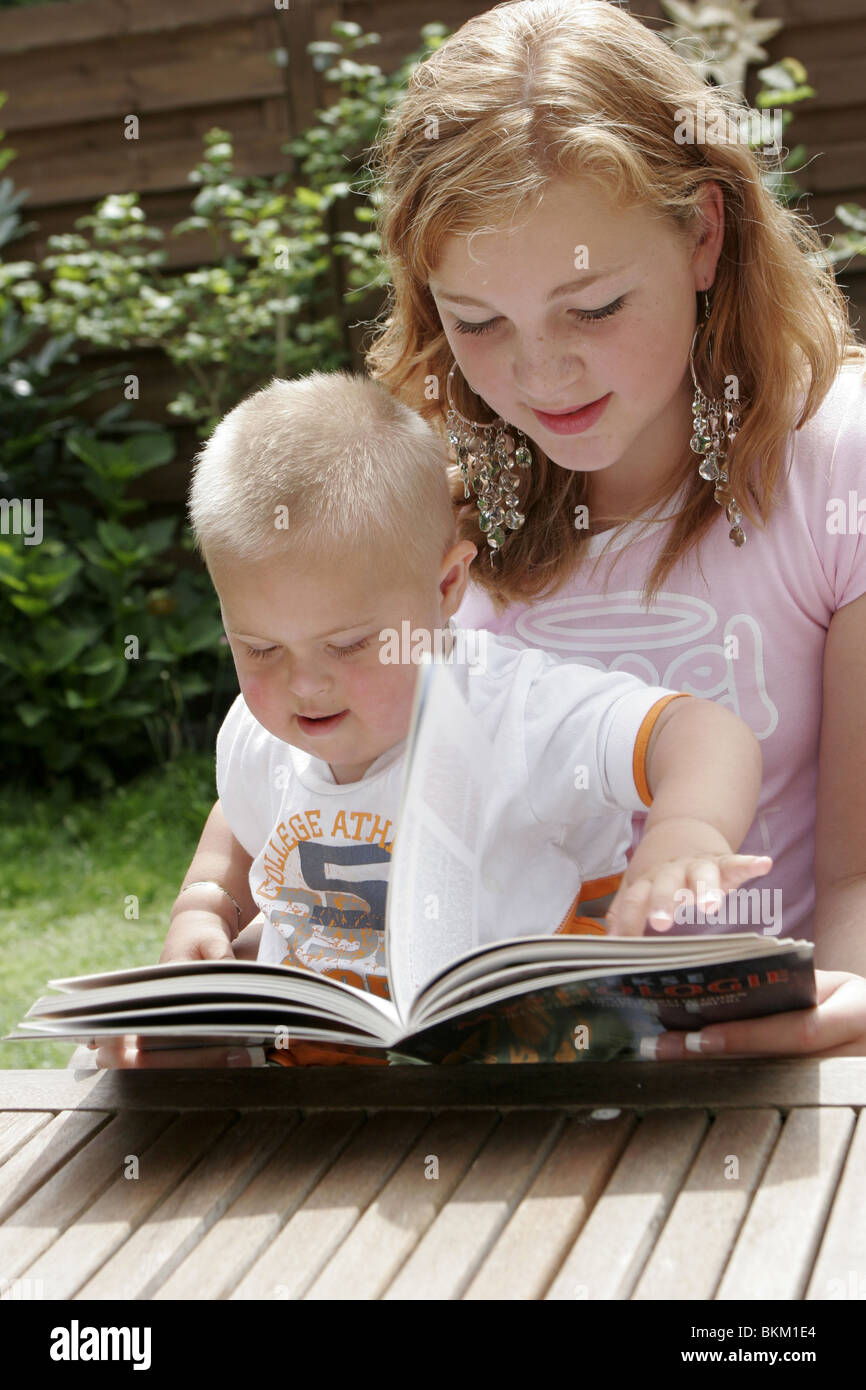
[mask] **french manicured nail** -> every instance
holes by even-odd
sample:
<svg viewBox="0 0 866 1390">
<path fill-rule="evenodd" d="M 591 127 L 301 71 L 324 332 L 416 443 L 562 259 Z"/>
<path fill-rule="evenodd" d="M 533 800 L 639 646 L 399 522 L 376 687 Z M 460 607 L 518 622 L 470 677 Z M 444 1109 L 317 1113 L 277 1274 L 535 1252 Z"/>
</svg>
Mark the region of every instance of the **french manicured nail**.
<svg viewBox="0 0 866 1390">
<path fill-rule="evenodd" d="M 705 1055 L 720 1053 L 724 1051 L 724 1040 L 717 1035 L 708 1034 L 704 1031 L 691 1031 L 686 1033 L 685 1042 L 685 1047 L 688 1051 Z"/>
<path fill-rule="evenodd" d="M 655 1060 L 657 1056 L 658 1039 L 654 1036 L 640 1038 L 639 1046 L 639 1053 L 642 1059 Z"/>
</svg>

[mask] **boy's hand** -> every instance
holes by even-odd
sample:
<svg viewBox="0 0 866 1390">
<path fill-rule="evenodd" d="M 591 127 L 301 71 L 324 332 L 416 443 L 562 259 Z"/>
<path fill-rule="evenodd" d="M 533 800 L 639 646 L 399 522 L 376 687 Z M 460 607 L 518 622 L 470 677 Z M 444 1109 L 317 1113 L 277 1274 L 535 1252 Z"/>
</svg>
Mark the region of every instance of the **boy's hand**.
<svg viewBox="0 0 866 1390">
<path fill-rule="evenodd" d="M 235 957 L 224 920 L 213 912 L 192 910 L 178 913 L 170 927 L 159 960 L 159 964 L 185 960 L 233 960 Z"/>
<path fill-rule="evenodd" d="M 724 895 L 750 879 L 765 875 L 772 867 L 773 860 L 767 856 L 730 854 L 693 856 L 663 861 L 636 871 L 633 876 L 627 871 L 605 919 L 609 936 L 641 936 L 647 922 L 657 931 L 669 931 L 674 924 L 674 912 L 679 903 L 674 895 L 686 888 L 695 894 L 695 906 L 711 912 L 719 908 Z"/>
<path fill-rule="evenodd" d="M 96 1048 L 95 1058 L 97 1067 L 119 1067 L 140 1069 L 167 1068 L 245 1066 L 264 1063 L 259 1049 L 218 1047 L 172 1048 L 170 1038 L 128 1036 L 109 1038 L 87 1045 Z M 160 963 L 182 960 L 256 959 L 262 926 L 261 916 L 257 917 L 230 943 L 222 919 L 210 912 L 186 911 L 177 915 L 169 930 L 160 958 Z"/>
</svg>

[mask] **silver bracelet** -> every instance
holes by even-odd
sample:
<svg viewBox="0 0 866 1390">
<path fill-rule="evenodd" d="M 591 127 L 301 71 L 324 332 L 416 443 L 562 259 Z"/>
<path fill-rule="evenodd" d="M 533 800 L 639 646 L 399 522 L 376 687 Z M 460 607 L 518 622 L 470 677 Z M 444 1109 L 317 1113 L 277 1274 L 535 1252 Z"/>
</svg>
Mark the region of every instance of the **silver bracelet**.
<svg viewBox="0 0 866 1390">
<path fill-rule="evenodd" d="M 193 887 L 202 886 L 215 886 L 223 892 L 232 902 L 235 907 L 237 914 L 237 923 L 238 929 L 240 928 L 241 914 L 241 910 L 239 905 L 231 893 L 221 884 L 214 880 L 207 880 L 205 881 L 196 881 L 192 883 L 184 885 L 177 896 L 180 897 L 182 893 Z"/>
</svg>

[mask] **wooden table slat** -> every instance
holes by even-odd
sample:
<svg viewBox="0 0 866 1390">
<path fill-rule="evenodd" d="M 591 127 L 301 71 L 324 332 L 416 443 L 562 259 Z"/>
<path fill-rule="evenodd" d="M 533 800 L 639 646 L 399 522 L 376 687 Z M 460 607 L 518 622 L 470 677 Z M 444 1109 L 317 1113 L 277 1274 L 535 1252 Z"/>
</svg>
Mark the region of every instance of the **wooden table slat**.
<svg viewBox="0 0 866 1390">
<path fill-rule="evenodd" d="M 292 1299 L 301 1298 L 399 1164 L 429 1117 L 419 1113 L 387 1112 L 370 1116 L 270 1245 L 249 1270 L 230 1297 L 234 1299 Z"/>
<path fill-rule="evenodd" d="M 14 1210 L 21 1205 L 95 1134 L 111 1116 L 99 1112 L 83 1111 L 56 1115 L 48 1125 L 42 1127 L 0 1169 L 0 1221 L 5 1221 Z"/>
<path fill-rule="evenodd" d="M 655 1112 L 642 1118 L 611 1179 L 545 1296 L 548 1300 L 571 1300 L 628 1299 L 650 1253 L 657 1234 L 675 1200 L 708 1125 L 708 1116 L 700 1110 Z"/>
<path fill-rule="evenodd" d="M 853 1129 L 855 1116 L 853 1110 L 815 1108 L 794 1110 L 788 1115 L 715 1296 L 717 1301 L 733 1299 L 760 1300 L 802 1299 Z"/>
<path fill-rule="evenodd" d="M 166 1117 L 171 1121 L 151 1143 L 124 1142 L 115 1155 L 122 1160 L 132 1151 L 139 1155 L 138 1177 L 128 1178 L 125 1174 L 126 1163 L 118 1163 L 114 1181 L 91 1206 L 81 1213 L 26 1272 L 26 1278 L 41 1288 L 40 1296 L 51 1299 L 69 1299 L 109 1260 L 138 1227 L 146 1221 L 225 1128 L 228 1117 L 206 1112 L 194 1112 L 188 1115 Z"/>
<path fill-rule="evenodd" d="M 866 1112 L 860 1111 L 842 1174 L 835 1193 L 833 1205 L 805 1296 L 809 1300 L 845 1299 L 861 1301 L 866 1300 L 866 1179 Z"/>
<path fill-rule="evenodd" d="M 537 1111 L 526 1114 L 506 1114 L 487 1140 L 466 1175 L 384 1294 L 385 1300 L 459 1299 L 553 1147 L 564 1122 L 561 1113 Z"/>
<path fill-rule="evenodd" d="M 781 1128 L 782 1118 L 777 1111 L 730 1110 L 719 1113 L 707 1134 L 631 1297 L 635 1300 L 678 1299 L 687 1288 L 692 1299 L 712 1299 Z"/>
<path fill-rule="evenodd" d="M 363 1122 L 361 1118 L 343 1111 L 332 1115 L 317 1112 L 286 1131 L 267 1163 L 155 1294 L 155 1299 L 226 1299 L 309 1194 Z"/>
<path fill-rule="evenodd" d="M 136 1230 L 75 1296 L 81 1299 L 150 1299 L 172 1271 L 236 1197 L 269 1156 L 264 1146 L 273 1123 L 268 1115 L 245 1115 L 237 1118 L 225 1112 L 217 1112 L 223 1121 L 236 1120 L 221 1132 L 216 1143 L 207 1148 L 200 1159 L 159 1206 L 150 1222 Z"/>
<path fill-rule="evenodd" d="M 105 1189 L 117 1175 L 122 1175 L 124 1163 L 129 1155 L 141 1155 L 171 1119 L 154 1112 L 115 1116 L 48 1179 L 0 1226 L 0 1266 L 6 1278 L 15 1277 L 28 1268 Z"/>
<path fill-rule="evenodd" d="M 466 1300 L 525 1300 L 542 1298 L 612 1174 L 638 1121 L 634 1113 L 627 1111 L 607 1119 L 592 1119 L 589 1114 L 570 1118 L 532 1184 L 463 1295 Z"/>
<path fill-rule="evenodd" d="M 0 1114 L 0 1166 L 16 1153 L 22 1146 L 46 1124 L 53 1120 L 53 1113 L 49 1111 L 23 1111 L 12 1113 L 8 1112 Z"/>
<path fill-rule="evenodd" d="M 304 1297 L 311 1300 L 369 1300 L 379 1298 L 454 1191 L 497 1122 L 493 1112 L 450 1111 L 439 1114 L 423 1132 L 406 1158 L 334 1254 Z"/>
</svg>

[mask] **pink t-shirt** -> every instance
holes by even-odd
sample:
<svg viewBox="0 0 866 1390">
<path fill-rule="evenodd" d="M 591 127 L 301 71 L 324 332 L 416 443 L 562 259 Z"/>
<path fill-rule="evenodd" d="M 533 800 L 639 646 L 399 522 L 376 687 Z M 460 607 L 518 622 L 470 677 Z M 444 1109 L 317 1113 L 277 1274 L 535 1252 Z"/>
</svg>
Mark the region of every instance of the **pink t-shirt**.
<svg viewBox="0 0 866 1390">
<path fill-rule="evenodd" d="M 739 852 L 772 855 L 775 864 L 769 875 L 743 886 L 764 890 L 763 930 L 773 935 L 810 935 L 814 898 L 814 852 L 824 644 L 833 612 L 866 593 L 866 373 L 857 365 L 844 366 L 815 415 L 798 431 L 791 432 L 784 484 L 765 531 L 743 522 L 748 540 L 739 550 L 732 545 L 723 508 L 699 548 L 700 569 L 693 551 L 674 567 L 649 611 L 640 604 L 640 592 L 666 522 L 633 521 L 590 582 L 592 564 L 587 564 L 552 599 L 513 605 L 498 616 L 485 592 L 471 583 L 456 617 L 462 627 L 481 628 L 601 670 L 630 672 L 653 684 L 721 702 L 746 721 L 762 744 L 763 779 L 758 812 Z M 674 927 L 678 934 L 762 930 L 748 922 L 694 921 Z M 599 555 L 611 533 L 590 537 L 590 556 Z M 641 835 L 645 815 L 635 815 L 633 849 Z M 607 595 L 602 592 L 607 571 L 611 576 Z M 474 563 L 490 564 L 486 553 Z"/>
</svg>

